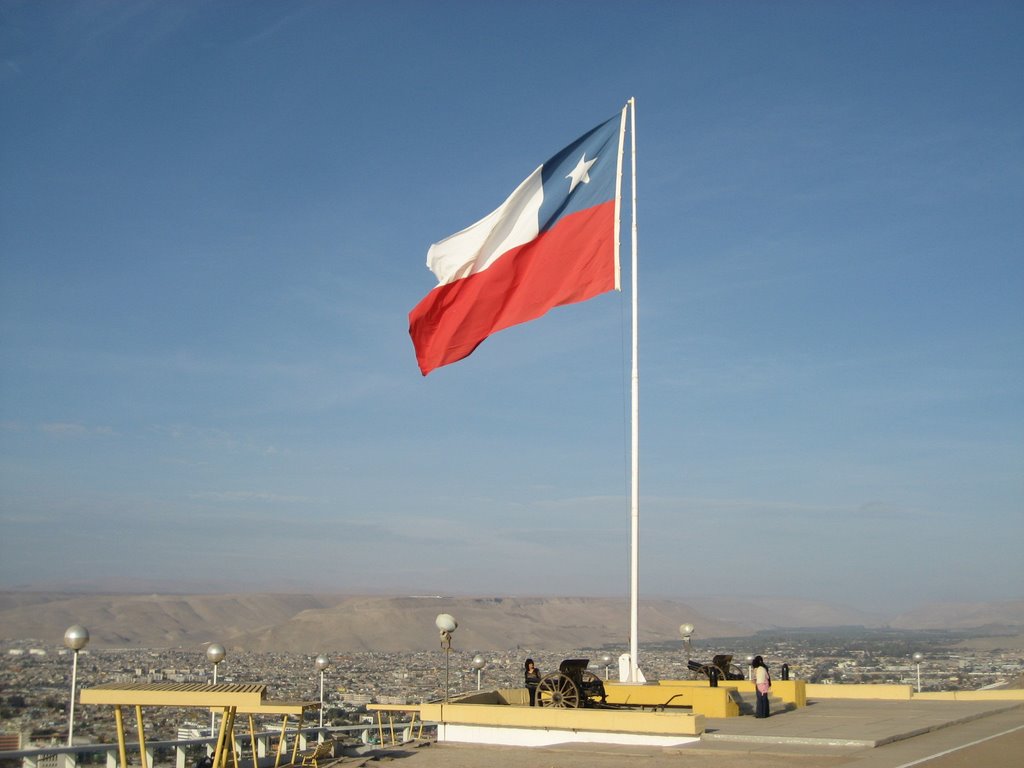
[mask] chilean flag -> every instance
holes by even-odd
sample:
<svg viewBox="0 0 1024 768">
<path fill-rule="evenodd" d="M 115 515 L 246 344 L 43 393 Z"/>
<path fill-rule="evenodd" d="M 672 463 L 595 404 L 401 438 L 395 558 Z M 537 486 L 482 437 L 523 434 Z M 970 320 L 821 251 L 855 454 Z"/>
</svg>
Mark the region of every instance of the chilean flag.
<svg viewBox="0 0 1024 768">
<path fill-rule="evenodd" d="M 409 329 L 422 375 L 467 357 L 489 334 L 538 318 L 555 306 L 579 302 L 618 288 L 616 228 L 618 177 L 626 111 L 594 128 L 537 168 L 497 209 L 473 225 L 429 247 L 426 263 L 440 282 L 409 314 Z"/>
</svg>

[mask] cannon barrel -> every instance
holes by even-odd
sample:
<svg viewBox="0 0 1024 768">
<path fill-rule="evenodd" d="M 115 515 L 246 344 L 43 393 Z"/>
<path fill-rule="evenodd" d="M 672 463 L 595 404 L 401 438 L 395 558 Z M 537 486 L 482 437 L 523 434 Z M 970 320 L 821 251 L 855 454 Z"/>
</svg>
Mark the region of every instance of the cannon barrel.
<svg viewBox="0 0 1024 768">
<path fill-rule="evenodd" d="M 732 662 L 733 656 L 729 654 L 719 654 L 714 656 L 711 664 L 688 660 L 688 670 L 704 674 L 714 682 L 715 678 L 722 680 L 744 680 L 743 672 Z"/>
</svg>

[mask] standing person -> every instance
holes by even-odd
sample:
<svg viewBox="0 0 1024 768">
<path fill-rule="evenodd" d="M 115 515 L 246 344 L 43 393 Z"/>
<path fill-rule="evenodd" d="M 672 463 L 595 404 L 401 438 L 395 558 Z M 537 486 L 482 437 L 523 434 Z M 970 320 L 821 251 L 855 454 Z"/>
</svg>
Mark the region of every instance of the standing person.
<svg viewBox="0 0 1024 768">
<path fill-rule="evenodd" d="M 527 658 L 525 662 L 525 684 L 529 693 L 529 706 L 536 706 L 536 693 L 537 687 L 540 681 L 540 676 L 538 671 L 532 658 Z"/>
<path fill-rule="evenodd" d="M 771 687 L 771 678 L 768 668 L 764 662 L 762 656 L 758 655 L 751 661 L 751 666 L 754 670 L 754 679 L 756 691 L 756 701 L 755 718 L 765 718 L 769 717 L 769 703 L 768 698 Z"/>
</svg>

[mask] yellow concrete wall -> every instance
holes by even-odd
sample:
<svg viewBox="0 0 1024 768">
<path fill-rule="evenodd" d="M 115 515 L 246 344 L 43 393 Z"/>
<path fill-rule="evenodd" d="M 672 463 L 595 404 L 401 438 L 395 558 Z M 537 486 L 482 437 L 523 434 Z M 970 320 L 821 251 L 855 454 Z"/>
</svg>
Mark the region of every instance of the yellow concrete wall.
<svg viewBox="0 0 1024 768">
<path fill-rule="evenodd" d="M 1024 701 L 1024 689 L 1001 689 L 997 690 L 915 693 L 912 685 L 896 684 L 814 684 L 801 680 L 772 680 L 772 694 L 788 703 L 793 703 L 798 707 L 806 706 L 807 699 L 843 699 L 934 700 L 961 701 Z M 708 687 L 707 681 L 661 680 L 658 685 L 673 688 Z M 734 689 L 741 693 L 753 693 L 754 685 L 749 681 L 724 681 L 719 683 L 719 688 Z"/>
<path fill-rule="evenodd" d="M 912 694 L 913 700 L 966 701 L 1024 701 L 1024 689 L 999 689 L 997 690 L 955 691 L 945 692 L 925 692 Z"/>
<path fill-rule="evenodd" d="M 499 689 L 498 693 L 509 705 L 525 706 L 529 706 L 529 694 L 528 689 L 524 688 L 504 689 Z"/>
<path fill-rule="evenodd" d="M 754 683 L 747 681 L 731 681 L 719 681 L 717 688 L 736 690 L 742 692 L 754 692 Z M 687 681 L 667 680 L 662 680 L 657 683 L 662 686 L 677 687 L 685 687 L 708 688 L 710 687 L 708 680 Z"/>
<path fill-rule="evenodd" d="M 868 684 L 864 685 L 822 684 L 806 683 L 806 698 L 810 700 L 819 699 L 874 699 L 897 700 L 910 700 L 912 693 L 912 686 L 899 684 Z"/>
<path fill-rule="evenodd" d="M 503 689 L 479 691 L 461 694 L 450 700 L 455 703 L 529 706 L 529 694 L 527 688 Z"/>
<path fill-rule="evenodd" d="M 911 685 L 893 684 L 814 684 L 792 679 L 787 681 L 772 680 L 772 694 L 789 703 L 793 703 L 798 707 L 805 707 L 808 699 L 853 699 L 926 700 L 965 701 L 1024 701 L 1024 689 L 1007 689 L 916 693 Z M 708 688 L 707 680 L 660 680 L 658 685 L 673 688 Z M 743 693 L 752 693 L 755 687 L 751 681 L 720 681 L 719 688 L 731 688 Z"/>
<path fill-rule="evenodd" d="M 605 682 L 605 690 L 608 703 L 617 705 L 644 706 L 652 707 L 657 706 L 692 707 L 694 694 L 700 689 L 696 687 L 681 687 L 658 685 L 642 685 L 620 684 L 616 682 Z"/>
<path fill-rule="evenodd" d="M 695 714 L 700 714 L 706 717 L 738 717 L 740 713 L 738 704 L 732 698 L 724 688 L 720 693 L 718 689 L 708 687 L 694 690 L 692 709 Z"/>
<path fill-rule="evenodd" d="M 772 680 L 772 694 L 787 703 L 793 703 L 797 708 L 806 706 L 807 699 L 806 686 L 806 681 L 792 679 L 787 681 L 777 680 Z M 658 685 L 674 689 L 710 689 L 709 684 L 707 680 L 687 681 L 661 680 Z M 726 690 L 731 689 L 742 693 L 753 694 L 755 690 L 754 682 L 749 681 L 720 681 L 718 688 Z"/>
<path fill-rule="evenodd" d="M 691 707 L 694 713 L 709 717 L 733 717 L 739 715 L 738 705 L 732 699 L 726 687 L 712 688 L 706 684 L 702 685 L 631 685 L 606 682 L 605 687 L 608 704 L 651 707 Z"/>
<path fill-rule="evenodd" d="M 470 693 L 460 694 L 452 698 L 452 702 L 465 703 L 495 705 L 506 705 L 509 703 L 495 690 L 489 690 L 485 691 L 479 691 Z"/>
<path fill-rule="evenodd" d="M 419 704 L 421 718 L 425 721 L 453 724 L 609 732 L 637 733 L 667 735 L 699 736 L 704 731 L 704 716 L 676 711 L 658 712 L 631 710 L 569 709 L 530 707 L 510 707 L 481 704 L 443 703 Z"/>
<path fill-rule="evenodd" d="M 791 680 L 786 681 L 780 680 L 772 680 L 772 695 L 779 697 L 785 702 L 794 704 L 798 708 L 806 707 L 807 702 L 806 681 L 802 680 Z"/>
</svg>

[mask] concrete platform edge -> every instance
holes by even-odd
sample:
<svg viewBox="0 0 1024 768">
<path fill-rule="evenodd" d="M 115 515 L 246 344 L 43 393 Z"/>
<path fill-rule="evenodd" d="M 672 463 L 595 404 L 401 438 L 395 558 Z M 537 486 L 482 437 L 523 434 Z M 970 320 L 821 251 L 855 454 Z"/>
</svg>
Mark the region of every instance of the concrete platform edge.
<svg viewBox="0 0 1024 768">
<path fill-rule="evenodd" d="M 969 714 L 939 723 L 892 734 L 876 739 L 845 739 L 834 737 L 822 737 L 717 733 L 704 733 L 701 738 L 701 744 L 741 744 L 784 745 L 841 748 L 874 748 L 923 735 L 950 727 L 960 725 L 1023 707 L 1021 703 L 1011 702 L 1006 706 Z"/>
</svg>

